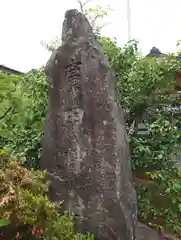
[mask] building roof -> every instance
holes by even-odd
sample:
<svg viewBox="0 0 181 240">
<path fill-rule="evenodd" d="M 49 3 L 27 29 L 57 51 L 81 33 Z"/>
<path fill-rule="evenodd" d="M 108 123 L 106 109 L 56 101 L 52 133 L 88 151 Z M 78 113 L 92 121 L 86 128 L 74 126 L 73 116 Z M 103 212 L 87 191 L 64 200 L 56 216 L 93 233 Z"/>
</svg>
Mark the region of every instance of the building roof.
<svg viewBox="0 0 181 240">
<path fill-rule="evenodd" d="M 151 57 L 157 57 L 166 56 L 166 54 L 162 53 L 158 48 L 154 47 L 152 47 L 152 48 L 147 56 L 147 57 L 151 56 L 149 57 L 153 56 Z M 175 56 L 176 60 L 181 60 L 181 56 L 176 56 L 176 58 Z"/>
<path fill-rule="evenodd" d="M 8 73 L 21 75 L 25 73 L 23 73 L 21 72 L 7 67 L 3 65 L 0 65 L 0 70 Z"/>
<path fill-rule="evenodd" d="M 154 47 L 153 46 L 149 53 L 146 57 L 154 57 L 158 58 L 164 56 L 166 56 L 166 54 L 162 53 L 158 48 Z M 181 91 L 181 71 L 179 72 L 177 72 L 176 75 L 176 80 L 178 84 L 179 85 L 175 87 L 176 92 L 177 91 Z M 175 56 L 175 59 L 179 61 L 181 61 L 181 56 Z"/>
<path fill-rule="evenodd" d="M 156 47 L 152 47 L 152 48 L 147 56 L 147 57 L 151 56 L 149 57 L 153 56 L 151 57 L 158 57 L 166 55 L 164 54 L 157 48 Z"/>
</svg>

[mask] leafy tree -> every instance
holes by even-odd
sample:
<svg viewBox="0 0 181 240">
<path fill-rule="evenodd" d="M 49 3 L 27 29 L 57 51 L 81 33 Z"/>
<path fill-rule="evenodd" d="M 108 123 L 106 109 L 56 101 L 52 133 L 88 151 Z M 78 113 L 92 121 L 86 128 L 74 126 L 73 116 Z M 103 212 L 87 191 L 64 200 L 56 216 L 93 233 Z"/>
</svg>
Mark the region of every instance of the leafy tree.
<svg viewBox="0 0 181 240">
<path fill-rule="evenodd" d="M 30 73 L 23 76 L 7 75 L 2 73 L 0 76 L 0 94 L 1 100 L 0 105 L 1 113 L 2 111 L 0 122 L 0 143 L 2 148 L 10 149 L 12 154 L 20 157 L 22 162 L 29 166 L 38 167 L 41 149 L 41 140 L 43 136 L 43 128 L 44 118 L 46 113 L 47 99 L 47 86 L 44 75 L 43 70 L 41 70 L 34 73 Z"/>
<path fill-rule="evenodd" d="M 176 60 L 174 55 L 169 55 L 160 59 L 147 58 L 141 55 L 137 48 L 137 43 L 131 42 L 123 48 L 118 47 L 117 43 L 105 38 L 100 38 L 101 45 L 108 56 L 111 67 L 114 69 L 117 79 L 117 89 L 119 96 L 120 103 L 124 109 L 125 115 L 125 119 L 130 141 L 132 166 L 133 170 L 134 178 L 137 190 L 139 203 L 139 218 L 144 222 L 149 223 L 158 228 L 164 229 L 180 235 L 181 230 L 180 215 L 180 195 L 181 185 L 180 170 L 174 157 L 179 155 L 180 149 L 181 134 L 180 127 L 181 122 L 180 111 L 180 100 L 174 90 L 176 83 L 176 72 L 180 70 L 180 63 Z M 140 124 L 144 125 L 144 129 L 140 129 Z"/>
<path fill-rule="evenodd" d="M 93 0 L 90 0 L 83 2 L 81 0 L 77 0 L 78 4 L 79 2 L 79 7 L 81 11 L 87 18 L 89 22 L 92 27 L 95 34 L 98 35 L 100 34 L 100 30 L 105 26 L 108 25 L 102 23 L 104 18 L 108 16 L 109 12 L 113 10 L 110 8 L 112 7 L 108 6 L 105 8 L 103 8 L 99 5 L 98 5 L 94 8 L 86 8 L 86 5 Z"/>
</svg>

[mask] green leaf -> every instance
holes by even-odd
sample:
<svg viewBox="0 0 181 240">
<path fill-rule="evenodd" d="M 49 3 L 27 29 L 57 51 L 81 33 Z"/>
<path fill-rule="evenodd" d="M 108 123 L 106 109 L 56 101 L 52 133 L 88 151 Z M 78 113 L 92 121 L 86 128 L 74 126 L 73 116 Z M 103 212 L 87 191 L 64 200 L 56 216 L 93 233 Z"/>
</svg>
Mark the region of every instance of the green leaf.
<svg viewBox="0 0 181 240">
<path fill-rule="evenodd" d="M 4 227 L 9 225 L 10 223 L 10 221 L 6 219 L 0 219 L 0 227 Z"/>
<path fill-rule="evenodd" d="M 180 213 L 181 211 L 181 204 L 179 204 L 178 206 Z"/>
</svg>

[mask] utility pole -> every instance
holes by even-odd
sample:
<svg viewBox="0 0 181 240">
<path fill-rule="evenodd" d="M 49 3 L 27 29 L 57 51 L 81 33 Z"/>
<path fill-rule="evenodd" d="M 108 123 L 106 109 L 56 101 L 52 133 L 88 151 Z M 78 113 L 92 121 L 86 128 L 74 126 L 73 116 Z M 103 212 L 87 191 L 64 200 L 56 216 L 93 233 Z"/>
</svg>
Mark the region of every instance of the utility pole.
<svg viewBox="0 0 181 240">
<path fill-rule="evenodd" d="M 128 32 L 128 41 L 132 40 L 131 39 L 131 11 L 130 4 L 130 0 L 126 0 L 127 2 L 127 22 L 128 26 L 127 24 Z"/>
</svg>

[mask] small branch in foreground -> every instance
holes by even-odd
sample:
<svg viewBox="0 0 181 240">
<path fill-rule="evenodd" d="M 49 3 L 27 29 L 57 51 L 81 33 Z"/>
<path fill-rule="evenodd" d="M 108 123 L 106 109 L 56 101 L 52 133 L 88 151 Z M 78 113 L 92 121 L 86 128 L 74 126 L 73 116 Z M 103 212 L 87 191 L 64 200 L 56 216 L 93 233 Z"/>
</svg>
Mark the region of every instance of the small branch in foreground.
<svg viewBox="0 0 181 240">
<path fill-rule="evenodd" d="M 77 0 L 77 1 L 79 4 L 81 12 L 84 12 L 84 6 L 82 2 L 80 1 L 82 0 Z"/>
<path fill-rule="evenodd" d="M 1 120 L 6 117 L 6 115 L 13 109 L 12 105 L 10 108 L 8 108 L 6 112 L 1 116 L 0 115 L 0 120 Z"/>
<path fill-rule="evenodd" d="M 77 2 L 78 2 L 82 13 L 84 13 L 84 6 L 93 0 L 88 0 L 83 3 L 82 2 L 81 0 L 77 0 Z"/>
</svg>

